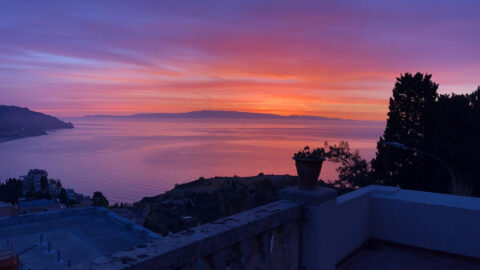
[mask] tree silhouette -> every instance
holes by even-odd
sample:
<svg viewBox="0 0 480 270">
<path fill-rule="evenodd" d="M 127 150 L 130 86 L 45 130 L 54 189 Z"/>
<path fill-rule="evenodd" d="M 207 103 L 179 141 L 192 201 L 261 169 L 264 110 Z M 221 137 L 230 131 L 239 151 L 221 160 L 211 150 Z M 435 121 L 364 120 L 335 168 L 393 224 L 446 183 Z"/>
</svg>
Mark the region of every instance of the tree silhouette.
<svg viewBox="0 0 480 270">
<path fill-rule="evenodd" d="M 92 205 L 95 206 L 99 206 L 108 207 L 109 203 L 107 199 L 102 193 L 103 192 L 95 191 L 92 197 Z"/>
<path fill-rule="evenodd" d="M 426 188 L 422 180 L 422 176 L 415 168 L 421 165 L 424 159 L 412 152 L 394 149 L 383 144 L 383 142 L 390 141 L 398 142 L 413 148 L 419 148 L 424 144 L 425 136 L 426 112 L 430 110 L 434 104 L 437 97 L 438 84 L 432 82 L 431 75 L 418 73 L 414 75 L 406 73 L 397 78 L 393 91 L 393 95 L 390 99 L 389 111 L 386 128 L 377 145 L 377 153 L 376 158 L 372 161 L 372 165 L 377 181 L 389 185 L 399 185 L 405 188 L 422 189 Z"/>
<path fill-rule="evenodd" d="M 424 171 L 428 171 L 430 176 L 429 179 L 436 179 L 430 184 L 434 189 L 443 192 L 465 195 L 480 194 L 478 184 L 479 184 L 478 173 L 480 170 L 480 121 L 479 104 L 480 88 L 470 94 L 464 95 L 440 95 L 435 105 L 427 115 L 426 129 L 424 149 L 440 157 L 450 165 L 455 175 L 455 183 L 450 179 L 444 170 L 435 170 L 436 164 L 431 161 L 425 164 Z"/>
<path fill-rule="evenodd" d="M 480 87 L 471 94 L 461 95 L 454 94 L 442 95 L 437 94 L 438 85 L 431 80 L 431 75 L 418 73 L 414 75 L 407 73 L 397 78 L 390 104 L 386 128 L 377 145 L 377 156 L 372 162 L 373 175 L 378 183 L 397 186 L 404 188 L 465 195 L 480 195 L 480 182 L 477 175 L 480 170 L 480 108 Z M 451 168 L 452 174 L 436 159 L 416 151 L 392 148 L 383 142 L 398 142 L 412 149 L 416 149 L 427 153 L 439 158 Z"/>
<path fill-rule="evenodd" d="M 48 180 L 46 176 L 42 176 L 40 180 L 41 188 L 42 191 L 47 191 L 48 187 Z"/>
<path fill-rule="evenodd" d="M 66 192 L 65 188 L 62 188 L 60 192 L 59 198 L 60 202 L 64 203 L 62 204 L 67 204 L 68 200 L 67 192 Z"/>
<path fill-rule="evenodd" d="M 0 183 L 0 201 L 5 201 L 11 203 L 17 203 L 18 199 L 19 198 L 23 196 L 23 184 L 21 180 L 13 179 L 13 178 L 5 181 L 5 183 Z"/>
</svg>

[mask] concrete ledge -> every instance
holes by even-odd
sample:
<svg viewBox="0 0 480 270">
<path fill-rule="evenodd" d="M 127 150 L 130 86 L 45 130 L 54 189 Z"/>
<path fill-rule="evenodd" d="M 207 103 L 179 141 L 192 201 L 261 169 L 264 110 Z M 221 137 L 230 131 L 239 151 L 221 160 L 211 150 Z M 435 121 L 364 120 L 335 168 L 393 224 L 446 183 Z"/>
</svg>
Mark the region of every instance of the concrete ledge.
<svg viewBox="0 0 480 270">
<path fill-rule="evenodd" d="M 194 261 L 220 250 L 249 239 L 283 225 L 299 219 L 301 213 L 300 206 L 296 203 L 286 200 L 274 202 L 269 204 L 206 224 L 198 226 L 176 234 L 172 236 L 156 240 L 151 243 L 147 243 L 125 251 L 118 252 L 109 256 L 98 259 L 86 266 L 86 269 L 175 269 L 186 263 Z"/>
<path fill-rule="evenodd" d="M 393 194 L 401 190 L 400 188 L 388 186 L 373 185 L 369 185 L 369 186 L 361 188 L 343 195 L 337 197 L 337 203 L 340 204 L 344 203 L 356 198 L 369 194 L 375 194 L 388 196 Z"/>
</svg>

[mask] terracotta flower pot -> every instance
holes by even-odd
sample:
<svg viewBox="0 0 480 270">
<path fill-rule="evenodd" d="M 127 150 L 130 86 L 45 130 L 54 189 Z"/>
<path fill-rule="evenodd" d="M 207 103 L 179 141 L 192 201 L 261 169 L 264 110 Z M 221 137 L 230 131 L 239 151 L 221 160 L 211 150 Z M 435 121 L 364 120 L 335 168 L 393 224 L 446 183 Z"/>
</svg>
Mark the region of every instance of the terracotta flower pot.
<svg viewBox="0 0 480 270">
<path fill-rule="evenodd" d="M 318 180 L 321 170 L 324 159 L 310 160 L 312 159 L 295 159 L 295 163 L 299 180 L 299 186 L 303 188 L 309 189 L 313 189 L 317 186 Z"/>
</svg>

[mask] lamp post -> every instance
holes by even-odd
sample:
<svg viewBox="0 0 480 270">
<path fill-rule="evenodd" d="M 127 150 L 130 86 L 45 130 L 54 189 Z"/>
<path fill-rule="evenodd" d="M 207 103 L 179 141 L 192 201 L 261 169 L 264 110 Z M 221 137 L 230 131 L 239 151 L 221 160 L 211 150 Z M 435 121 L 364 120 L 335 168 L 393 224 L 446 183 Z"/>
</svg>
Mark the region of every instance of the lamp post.
<svg viewBox="0 0 480 270">
<path fill-rule="evenodd" d="M 429 153 L 427 153 L 417 149 L 409 147 L 397 142 L 380 142 L 380 144 L 386 145 L 395 148 L 400 149 L 406 151 L 411 151 L 431 158 L 435 160 L 441 164 L 449 174 L 452 181 L 453 186 L 457 183 L 455 175 L 453 171 L 449 165 L 447 163 L 437 156 Z"/>
</svg>

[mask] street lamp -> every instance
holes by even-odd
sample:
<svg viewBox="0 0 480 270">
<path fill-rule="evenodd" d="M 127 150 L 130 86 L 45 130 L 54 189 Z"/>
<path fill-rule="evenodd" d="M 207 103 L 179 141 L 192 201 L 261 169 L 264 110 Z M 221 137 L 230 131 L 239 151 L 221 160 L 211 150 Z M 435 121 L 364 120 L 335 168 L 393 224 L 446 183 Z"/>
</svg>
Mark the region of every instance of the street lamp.
<svg viewBox="0 0 480 270">
<path fill-rule="evenodd" d="M 456 178 L 454 173 L 450 166 L 447 163 L 437 156 L 429 153 L 424 152 L 414 148 L 409 147 L 397 142 L 378 142 L 381 144 L 406 151 L 411 151 L 431 158 L 435 160 L 441 164 L 446 170 L 449 174 L 452 181 L 454 181 L 452 183 L 455 187 L 456 182 Z"/>
</svg>

